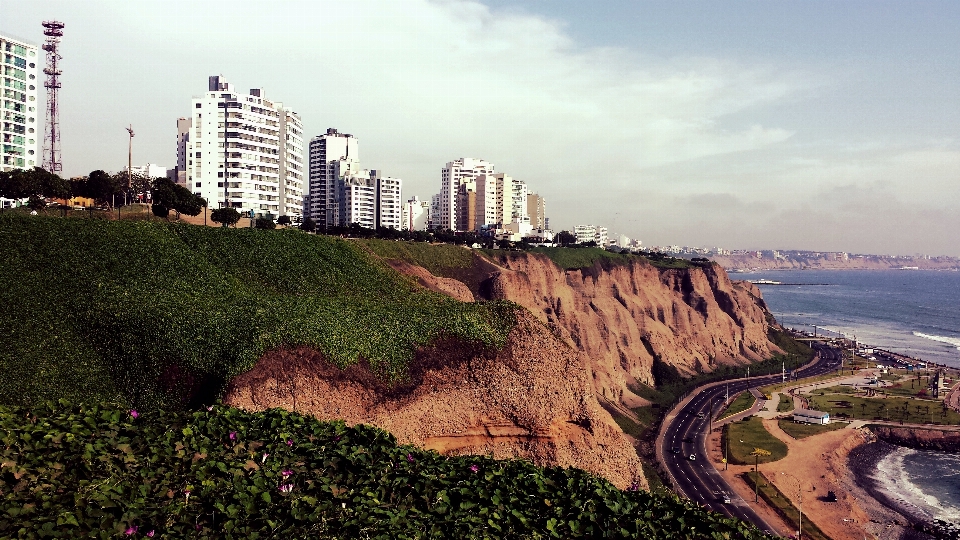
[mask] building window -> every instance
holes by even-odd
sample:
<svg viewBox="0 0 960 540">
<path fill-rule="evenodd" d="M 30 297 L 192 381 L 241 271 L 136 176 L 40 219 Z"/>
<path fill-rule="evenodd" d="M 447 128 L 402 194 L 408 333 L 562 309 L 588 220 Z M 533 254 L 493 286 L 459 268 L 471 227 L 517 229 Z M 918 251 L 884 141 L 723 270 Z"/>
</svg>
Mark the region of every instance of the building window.
<svg viewBox="0 0 960 540">
<path fill-rule="evenodd" d="M 196 182 L 195 186 L 196 188 L 200 188 L 201 186 L 201 182 Z"/>
<path fill-rule="evenodd" d="M 195 106 L 195 108 L 201 108 L 201 103 L 196 103 Z"/>
</svg>

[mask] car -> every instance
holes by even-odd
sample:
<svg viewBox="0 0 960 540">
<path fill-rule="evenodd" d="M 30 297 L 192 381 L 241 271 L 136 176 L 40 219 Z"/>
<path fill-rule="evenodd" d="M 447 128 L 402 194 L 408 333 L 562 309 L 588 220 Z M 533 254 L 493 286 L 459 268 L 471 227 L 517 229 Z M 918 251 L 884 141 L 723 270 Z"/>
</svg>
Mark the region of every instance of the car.
<svg viewBox="0 0 960 540">
<path fill-rule="evenodd" d="M 690 454 L 689 456 L 689 460 L 692 461 L 696 461 L 696 454 Z"/>
<path fill-rule="evenodd" d="M 703 412 L 699 412 L 697 415 L 697 418 L 701 418 L 701 419 L 705 417 L 705 414 Z"/>
<path fill-rule="evenodd" d="M 680 449 L 679 447 L 675 446 L 671 448 L 671 452 L 674 454 L 679 454 L 681 450 Z"/>
<path fill-rule="evenodd" d="M 693 443 L 693 441 L 692 437 L 685 437 L 683 440 L 683 442 L 688 443 Z"/>
<path fill-rule="evenodd" d="M 731 499 L 728 495 L 724 495 L 722 499 L 722 502 L 725 504 L 731 504 Z"/>
</svg>

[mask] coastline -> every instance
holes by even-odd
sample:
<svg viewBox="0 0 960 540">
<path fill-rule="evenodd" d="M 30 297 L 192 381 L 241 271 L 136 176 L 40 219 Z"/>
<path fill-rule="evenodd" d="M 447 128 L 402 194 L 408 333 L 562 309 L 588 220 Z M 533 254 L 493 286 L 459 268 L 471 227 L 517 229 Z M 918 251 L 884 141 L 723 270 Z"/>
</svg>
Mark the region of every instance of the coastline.
<svg viewBox="0 0 960 540">
<path fill-rule="evenodd" d="M 903 540 L 927 540 L 937 538 L 915 529 L 915 525 L 932 525 L 931 518 L 918 509 L 902 501 L 892 498 L 883 488 L 875 476 L 878 464 L 886 457 L 900 447 L 880 440 L 870 442 L 866 442 L 851 450 L 847 459 L 847 466 L 853 485 L 881 506 L 862 504 L 864 511 L 868 514 L 878 533 L 884 530 L 896 529 L 897 537 Z"/>
</svg>

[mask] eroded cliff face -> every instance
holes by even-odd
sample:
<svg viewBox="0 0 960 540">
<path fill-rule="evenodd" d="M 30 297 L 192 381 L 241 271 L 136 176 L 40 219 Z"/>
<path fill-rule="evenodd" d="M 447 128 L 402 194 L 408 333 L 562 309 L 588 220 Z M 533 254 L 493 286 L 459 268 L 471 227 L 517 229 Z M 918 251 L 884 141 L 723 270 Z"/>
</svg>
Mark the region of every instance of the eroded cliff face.
<svg viewBox="0 0 960 540">
<path fill-rule="evenodd" d="M 519 310 L 518 323 L 510 333 L 507 346 L 499 352 L 486 351 L 456 343 L 442 343 L 418 352 L 407 382 L 398 386 L 386 386 L 363 365 L 341 370 L 326 362 L 318 352 L 308 349 L 277 350 L 265 355 L 251 371 L 233 380 L 223 402 L 255 411 L 277 406 L 314 415 L 321 419 L 342 419 L 350 424 L 363 423 L 378 426 L 394 434 L 400 442 L 434 449 L 446 454 L 492 454 L 497 458 L 524 457 L 540 465 L 576 466 L 605 477 L 622 489 L 634 482 L 646 487 L 639 459 L 630 443 L 594 396 L 582 353 L 564 343 L 529 313 Z"/>
<path fill-rule="evenodd" d="M 724 364 L 741 364 L 765 358 L 779 350 L 767 339 L 767 311 L 758 288 L 748 283 L 731 281 L 725 272 L 717 265 L 677 270 L 660 270 L 642 261 L 604 269 L 598 263 L 589 269 L 563 271 L 543 255 L 519 254 L 499 258 L 495 261 L 501 268 L 482 285 L 480 295 L 490 299 L 507 299 L 524 306 L 553 329 L 557 335 L 582 352 L 586 359 L 595 391 L 609 400 L 631 406 L 641 405 L 644 401 L 629 390 L 632 380 L 653 384 L 652 369 L 655 357 L 687 374 L 712 370 Z"/>
</svg>

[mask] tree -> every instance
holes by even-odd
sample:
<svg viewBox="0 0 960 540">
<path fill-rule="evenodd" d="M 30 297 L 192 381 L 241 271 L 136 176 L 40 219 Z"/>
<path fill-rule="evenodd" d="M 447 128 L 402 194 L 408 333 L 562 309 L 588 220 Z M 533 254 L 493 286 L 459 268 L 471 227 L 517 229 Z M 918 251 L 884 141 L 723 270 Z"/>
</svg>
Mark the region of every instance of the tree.
<svg viewBox="0 0 960 540">
<path fill-rule="evenodd" d="M 300 225 L 300 229 L 304 231 L 311 232 L 315 232 L 316 228 L 316 222 L 311 218 L 307 217 L 303 219 Z"/>
<path fill-rule="evenodd" d="M 154 214 L 160 217 L 167 217 L 171 209 L 180 214 L 194 216 L 198 215 L 207 204 L 206 200 L 190 191 L 186 188 L 166 178 L 156 178 L 153 183 L 152 190 L 153 205 L 152 210 Z"/>
<path fill-rule="evenodd" d="M 285 215 L 280 215 L 276 222 L 279 225 L 288 226 L 291 222 L 291 220 L 289 216 Z"/>
<path fill-rule="evenodd" d="M 82 195 L 93 199 L 96 203 L 107 206 L 112 208 L 114 196 L 122 193 L 121 186 L 114 177 L 102 170 L 95 170 L 88 175 L 82 189 Z"/>
<path fill-rule="evenodd" d="M 235 208 L 219 208 L 212 211 L 210 215 L 211 220 L 217 223 L 220 223 L 222 227 L 235 226 L 242 216 Z"/>
<path fill-rule="evenodd" d="M 129 194 L 131 203 L 135 197 L 142 196 L 146 199 L 145 195 L 152 187 L 154 179 L 146 175 L 139 173 L 134 173 L 128 177 L 127 171 L 121 171 L 112 175 L 120 190 Z M 127 189 L 128 181 L 130 186 L 128 191 Z"/>
<path fill-rule="evenodd" d="M 36 195 L 30 195 L 27 205 L 31 210 L 36 211 L 40 211 L 45 209 L 47 205 L 45 199 Z"/>
<path fill-rule="evenodd" d="M 0 197 L 12 199 L 39 198 L 56 198 L 67 199 L 71 197 L 71 184 L 57 175 L 38 167 L 28 170 L 17 170 L 6 172 L 0 172 Z"/>
<path fill-rule="evenodd" d="M 276 228 L 276 224 L 273 220 L 266 217 L 258 217 L 255 221 L 255 227 L 258 229 L 263 229 L 267 230 Z"/>
<path fill-rule="evenodd" d="M 556 243 L 562 246 L 565 246 L 576 243 L 576 236 L 568 231 L 565 230 L 558 232 L 554 239 Z"/>
</svg>

